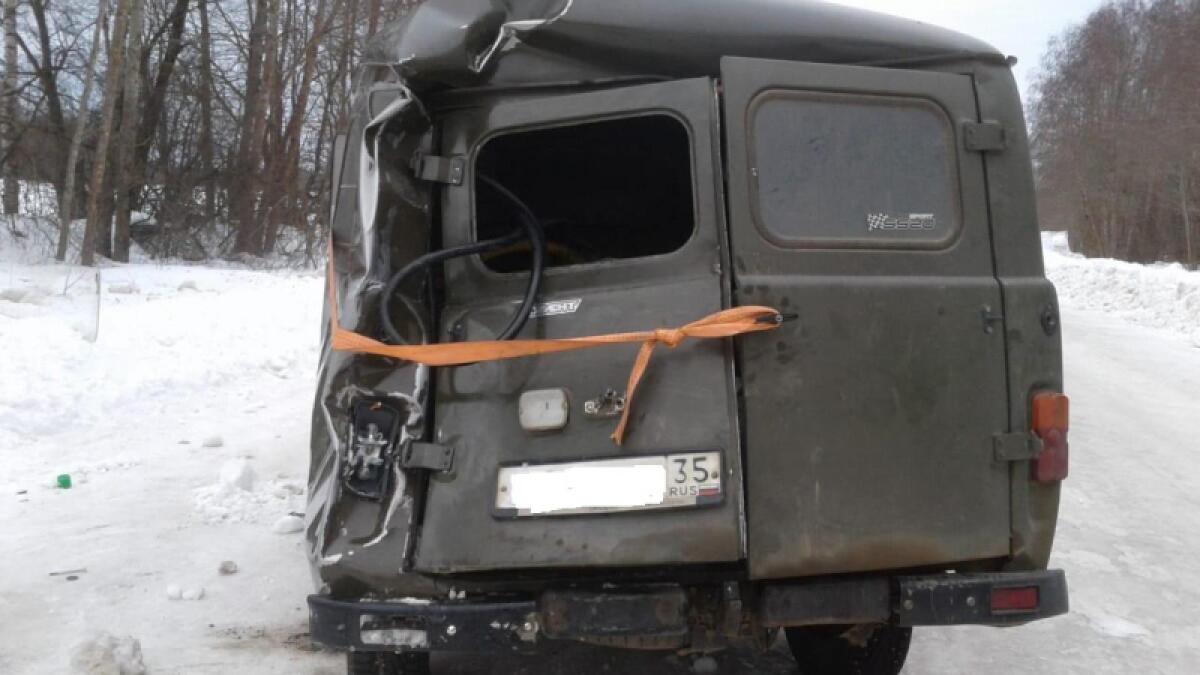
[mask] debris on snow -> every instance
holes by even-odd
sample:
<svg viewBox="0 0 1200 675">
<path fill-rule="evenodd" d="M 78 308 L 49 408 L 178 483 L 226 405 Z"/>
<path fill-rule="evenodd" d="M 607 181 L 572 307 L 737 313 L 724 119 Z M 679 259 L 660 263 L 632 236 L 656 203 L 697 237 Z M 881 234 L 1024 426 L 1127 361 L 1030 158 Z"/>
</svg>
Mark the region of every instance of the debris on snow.
<svg viewBox="0 0 1200 675">
<path fill-rule="evenodd" d="M 221 480 L 214 484 L 194 490 L 193 504 L 205 522 L 271 522 L 280 512 L 287 513 L 301 510 L 303 506 L 303 489 L 286 480 L 276 480 L 266 481 L 261 484 L 252 480 L 250 489 L 244 489 L 234 483 Z"/>
<path fill-rule="evenodd" d="M 245 491 L 250 491 L 254 489 L 255 474 L 249 462 L 244 459 L 234 459 L 224 463 L 220 472 L 220 484 L 238 488 Z"/>
<path fill-rule="evenodd" d="M 106 633 L 102 633 L 95 637 L 76 645 L 72 652 L 71 663 L 75 671 L 91 675 L 143 675 L 147 672 L 143 662 L 140 641 L 131 637 L 118 638 Z"/>
<path fill-rule="evenodd" d="M 75 569 L 59 571 L 54 571 L 49 573 L 49 576 L 64 576 L 75 575 L 87 572 L 87 568 L 79 568 Z"/>
<path fill-rule="evenodd" d="M 211 436 L 204 439 L 202 443 L 202 447 L 209 448 L 221 448 L 224 444 L 222 436 Z"/>
<path fill-rule="evenodd" d="M 127 282 L 121 282 L 109 284 L 106 288 L 110 294 L 127 295 L 135 294 L 139 292 L 138 286 L 134 282 L 131 281 Z"/>
<path fill-rule="evenodd" d="M 193 279 L 187 279 L 181 282 L 177 288 L 177 290 L 182 291 L 188 290 L 193 291 L 199 291 L 197 284 Z"/>
<path fill-rule="evenodd" d="M 304 519 L 293 515 L 286 515 L 277 520 L 272 527 L 273 531 L 278 534 L 288 534 L 301 531 L 304 527 Z"/>
<path fill-rule="evenodd" d="M 246 459 L 241 458 L 226 461 L 221 468 L 218 480 L 215 484 L 195 490 L 195 506 L 209 522 L 229 521 L 240 522 L 253 521 L 275 498 L 273 491 L 256 490 L 256 478 L 254 470 Z"/>
<path fill-rule="evenodd" d="M 231 560 L 221 561 L 218 567 L 218 571 L 220 575 L 227 576 L 237 573 L 239 569 L 237 563 Z"/>
<path fill-rule="evenodd" d="M 167 586 L 167 597 L 171 600 L 181 600 L 194 601 L 202 599 L 206 593 L 204 587 L 184 588 L 176 584 L 172 584 Z"/>
</svg>

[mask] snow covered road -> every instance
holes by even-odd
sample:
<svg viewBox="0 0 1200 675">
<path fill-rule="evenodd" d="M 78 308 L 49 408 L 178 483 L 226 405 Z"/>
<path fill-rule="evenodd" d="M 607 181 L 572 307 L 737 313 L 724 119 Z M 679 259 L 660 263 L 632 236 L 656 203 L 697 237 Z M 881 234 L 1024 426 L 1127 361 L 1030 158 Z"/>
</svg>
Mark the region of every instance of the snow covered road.
<svg viewBox="0 0 1200 675">
<path fill-rule="evenodd" d="M 341 674 L 342 659 L 309 648 L 303 596 L 311 590 L 299 533 L 275 533 L 276 522 L 302 507 L 321 291 L 320 276 L 174 266 L 133 265 L 105 271 L 99 340 L 87 343 L 94 288 L 78 279 L 64 296 L 65 267 L 0 263 L 0 613 L 0 673 L 65 673 L 75 645 L 100 631 L 138 638 L 149 673 Z M 1068 570 L 1073 612 L 1065 617 L 1017 629 L 960 628 L 917 631 L 907 673 L 1187 673 L 1200 664 L 1200 387 L 1200 353 L 1188 312 L 1200 311 L 1200 275 L 1179 270 L 1125 270 L 1117 263 L 1066 258 L 1050 251 L 1050 269 L 1063 292 L 1068 393 L 1073 397 L 1072 472 L 1064 494 L 1054 565 Z M 445 658 L 437 662 L 446 672 L 690 672 L 686 660 L 579 648 L 542 662 Z M 790 672 L 788 658 L 778 648 L 764 658 L 739 650 L 718 658 L 726 672 Z M 255 475 L 220 475 L 229 462 L 240 458 Z M 169 586 L 205 592 L 199 600 L 170 599 Z M 220 575 L 217 566 L 226 559 L 238 563 L 237 574 Z M 61 472 L 75 480 L 69 491 L 52 487 Z"/>
</svg>

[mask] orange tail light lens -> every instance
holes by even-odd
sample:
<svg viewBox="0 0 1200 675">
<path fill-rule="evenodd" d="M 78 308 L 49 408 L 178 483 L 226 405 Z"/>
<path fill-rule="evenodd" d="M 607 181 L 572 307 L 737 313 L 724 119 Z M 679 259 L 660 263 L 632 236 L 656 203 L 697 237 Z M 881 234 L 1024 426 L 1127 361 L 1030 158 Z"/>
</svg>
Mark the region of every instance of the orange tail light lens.
<svg viewBox="0 0 1200 675">
<path fill-rule="evenodd" d="M 1032 461 L 1032 478 L 1038 482 L 1049 483 L 1062 481 L 1068 476 L 1069 454 L 1068 438 L 1069 422 L 1069 398 L 1064 394 L 1053 392 L 1043 392 L 1034 396 L 1032 407 L 1032 431 L 1042 440 L 1043 448 L 1040 454 Z"/>
</svg>

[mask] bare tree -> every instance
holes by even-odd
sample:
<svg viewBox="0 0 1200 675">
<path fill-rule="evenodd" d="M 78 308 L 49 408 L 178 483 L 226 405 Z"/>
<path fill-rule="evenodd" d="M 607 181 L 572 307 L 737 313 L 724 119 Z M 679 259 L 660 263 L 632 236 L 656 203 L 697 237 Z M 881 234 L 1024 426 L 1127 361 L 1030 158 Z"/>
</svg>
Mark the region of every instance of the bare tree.
<svg viewBox="0 0 1200 675">
<path fill-rule="evenodd" d="M 134 239 L 153 255 L 200 258 L 241 253 L 273 255 L 290 251 L 309 261 L 320 252 L 313 245 L 328 207 L 327 171 L 333 138 L 348 124 L 352 77 L 367 38 L 416 3 L 410 0 L 220 0 L 17 0 L 18 6 L 31 8 L 28 25 L 17 24 L 17 44 L 31 77 L 19 83 L 22 139 L 16 150 L 22 180 L 50 184 L 58 198 L 55 211 L 66 228 L 82 206 L 88 219 L 84 260 L 94 262 L 96 253 L 124 260 Z M 159 224 L 153 229 L 130 228 L 131 212 L 145 212 Z M 61 230 L 59 255 L 66 256 L 69 231 Z M 8 128 L 0 118 L 0 143 Z"/>
<path fill-rule="evenodd" d="M 16 214 L 20 207 L 20 186 L 13 156 L 17 138 L 19 108 L 18 104 L 17 31 L 17 0 L 5 0 L 3 16 L 4 24 L 4 48 L 5 68 L 3 82 L 3 117 L 2 139 L 3 146 L 0 150 L 0 157 L 3 161 L 3 176 L 4 180 L 3 209 L 5 214 Z"/>
<path fill-rule="evenodd" d="M 266 87 L 264 83 L 264 54 L 268 37 L 268 20 L 276 0 L 256 0 L 251 26 L 246 72 L 245 103 L 243 109 L 235 173 L 241 181 L 241 188 L 236 193 L 231 214 L 237 222 L 235 251 L 239 253 L 260 253 L 257 234 L 258 167 L 266 116 Z"/>
<path fill-rule="evenodd" d="M 199 38 L 200 62 L 200 79 L 197 96 L 201 111 L 199 149 L 204 192 L 204 222 L 210 225 L 216 216 L 215 148 L 213 121 L 213 95 L 214 85 L 212 59 L 212 36 L 210 28 L 208 9 L 208 0 L 198 0 L 200 32 Z"/>
<path fill-rule="evenodd" d="M 109 46 L 109 56 L 105 84 L 102 117 L 90 182 L 90 190 L 87 221 L 81 254 L 81 264 L 93 266 L 98 238 L 109 231 L 108 224 L 100 221 L 108 218 L 103 202 L 111 197 L 111 193 L 106 197 L 107 168 L 110 142 L 114 132 L 117 100 L 120 95 L 120 79 L 124 68 L 125 50 L 130 14 L 131 0 L 117 0 L 114 16 L 114 24 Z"/>
<path fill-rule="evenodd" d="M 138 133 L 137 124 L 140 105 L 141 85 L 141 66 L 143 19 L 143 0 L 130 0 L 128 34 L 123 71 L 123 100 L 117 149 L 117 161 L 115 185 L 116 194 L 113 259 L 128 263 L 130 247 L 131 202 L 130 191 L 141 188 L 141 180 L 135 178 Z"/>
<path fill-rule="evenodd" d="M 98 0 L 98 16 L 93 30 L 91 45 L 83 77 L 84 81 L 67 160 L 64 169 L 64 190 L 60 193 L 59 210 L 60 229 L 55 258 L 60 261 L 65 260 L 69 241 L 69 233 L 74 214 L 76 175 L 76 168 L 87 125 L 87 112 L 95 77 L 95 71 L 101 44 L 101 38 L 108 21 L 108 0 Z"/>
<path fill-rule="evenodd" d="M 1196 104 L 1200 83 L 1200 3 L 1195 0 L 1123 0 L 1106 4 L 1054 42 L 1043 65 L 1030 106 L 1041 211 L 1045 223 L 1069 232 L 1073 248 L 1090 255 L 1141 261 L 1174 260 L 1196 264 L 1195 207 L 1191 200 L 1200 166 L 1200 106 Z"/>
</svg>

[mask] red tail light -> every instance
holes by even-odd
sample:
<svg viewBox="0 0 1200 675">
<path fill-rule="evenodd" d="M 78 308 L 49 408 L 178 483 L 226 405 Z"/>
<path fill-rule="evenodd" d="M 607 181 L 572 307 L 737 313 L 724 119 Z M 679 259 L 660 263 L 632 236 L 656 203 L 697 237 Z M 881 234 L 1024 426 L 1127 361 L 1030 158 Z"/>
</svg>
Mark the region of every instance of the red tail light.
<svg viewBox="0 0 1200 675">
<path fill-rule="evenodd" d="M 1041 439 L 1043 447 L 1041 452 L 1032 462 L 1033 479 L 1042 483 L 1051 483 L 1064 480 L 1068 474 L 1069 457 L 1068 446 L 1069 414 L 1069 398 L 1064 394 L 1052 392 L 1043 392 L 1034 396 L 1032 407 L 1032 431 Z"/>
<path fill-rule="evenodd" d="M 991 591 L 991 612 L 1000 612 L 1033 611 L 1039 607 L 1039 595 L 1037 586 L 1006 588 L 996 588 Z"/>
</svg>

